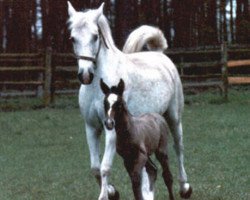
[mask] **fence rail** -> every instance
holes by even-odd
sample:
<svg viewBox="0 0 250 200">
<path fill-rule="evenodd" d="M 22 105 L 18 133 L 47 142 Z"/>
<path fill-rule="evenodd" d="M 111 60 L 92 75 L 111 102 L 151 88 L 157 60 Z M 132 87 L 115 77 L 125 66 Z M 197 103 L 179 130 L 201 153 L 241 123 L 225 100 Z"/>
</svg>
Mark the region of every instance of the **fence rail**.
<svg viewBox="0 0 250 200">
<path fill-rule="evenodd" d="M 230 85 L 249 84 L 250 82 L 250 50 L 249 46 L 228 46 L 224 42 L 219 49 L 219 47 L 205 49 L 177 50 L 169 50 L 165 53 L 172 58 L 177 65 L 182 79 L 184 89 L 193 88 L 216 87 L 220 88 L 221 92 L 226 100 L 228 97 L 228 88 Z"/>
<path fill-rule="evenodd" d="M 227 66 L 230 67 L 234 67 L 245 66 L 249 66 L 250 64 L 250 59 L 246 60 L 234 60 L 228 61 L 228 62 Z"/>
<path fill-rule="evenodd" d="M 30 94 L 43 96 L 45 106 L 49 105 L 54 99 L 55 93 L 64 92 L 62 93 L 75 92 L 78 87 L 79 89 L 79 83 L 76 77 L 77 70 L 75 58 L 69 53 L 54 53 L 51 48 L 47 48 L 44 53 L 23 54 L 0 54 L 0 96 L 7 96 L 4 94 L 11 94 L 14 89 L 20 95 L 20 91 L 27 91 L 22 93 L 30 95 Z M 235 73 L 231 73 L 231 69 L 249 69 L 250 65 L 250 48 L 241 49 L 233 47 L 231 48 L 224 43 L 221 47 L 217 47 L 213 49 L 183 50 L 168 50 L 165 52 L 177 65 L 183 83 L 184 89 L 210 87 L 218 87 L 222 91 L 224 98 L 227 98 L 228 86 L 234 84 L 250 84 L 250 80 L 249 71 L 243 73 L 239 70 Z"/>
</svg>

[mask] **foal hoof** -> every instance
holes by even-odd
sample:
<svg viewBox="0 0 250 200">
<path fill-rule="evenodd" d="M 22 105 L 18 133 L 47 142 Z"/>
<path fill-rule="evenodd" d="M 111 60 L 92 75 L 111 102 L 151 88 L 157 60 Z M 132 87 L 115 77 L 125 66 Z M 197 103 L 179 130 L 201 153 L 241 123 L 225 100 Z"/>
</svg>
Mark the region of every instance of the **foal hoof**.
<svg viewBox="0 0 250 200">
<path fill-rule="evenodd" d="M 109 185 L 112 187 L 112 191 L 113 192 L 109 191 L 108 196 L 109 200 L 119 200 L 120 198 L 119 192 L 117 191 L 113 185 Z"/>
<path fill-rule="evenodd" d="M 189 184 L 189 188 L 186 190 L 184 190 L 180 191 L 180 194 L 181 198 L 185 199 L 189 199 L 192 193 L 192 188 Z"/>
</svg>

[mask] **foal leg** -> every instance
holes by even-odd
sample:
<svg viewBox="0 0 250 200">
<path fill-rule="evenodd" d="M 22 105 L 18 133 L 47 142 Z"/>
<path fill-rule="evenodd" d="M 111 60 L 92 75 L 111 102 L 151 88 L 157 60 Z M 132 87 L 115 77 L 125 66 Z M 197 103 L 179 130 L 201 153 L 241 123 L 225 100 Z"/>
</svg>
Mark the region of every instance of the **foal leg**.
<svg viewBox="0 0 250 200">
<path fill-rule="evenodd" d="M 184 155 L 183 136 L 182 124 L 181 120 L 182 106 L 178 104 L 177 106 L 178 102 L 174 101 L 170 105 L 169 109 L 165 116 L 174 139 L 174 148 L 177 155 L 178 160 L 179 174 L 180 194 L 181 197 L 186 199 L 191 197 L 192 192 L 192 188 L 188 182 L 187 179 L 187 175 L 184 166 Z"/>
<path fill-rule="evenodd" d="M 133 193 L 134 193 L 135 200 L 144 200 L 144 197 L 142 193 L 142 170 L 145 166 L 146 160 L 146 156 L 142 155 L 143 156 L 139 156 L 139 158 L 131 161 L 132 160 L 125 160 L 124 163 L 126 169 L 129 174 L 132 184 Z"/>
<path fill-rule="evenodd" d="M 107 130 L 105 127 L 105 147 L 104 154 L 101 165 L 101 192 L 99 198 L 99 200 L 118 200 L 119 198 L 119 193 L 115 190 L 114 186 L 108 184 L 108 177 L 110 173 L 111 168 L 116 151 L 116 133 L 114 129 L 110 130 Z"/>
<path fill-rule="evenodd" d="M 174 200 L 174 197 L 172 188 L 173 182 L 173 178 L 169 168 L 168 157 L 166 150 L 165 152 L 159 152 L 161 151 L 156 152 L 156 157 L 159 161 L 162 167 L 163 171 L 162 175 L 165 183 L 167 187 L 169 194 L 169 196 L 170 200 Z"/>
</svg>

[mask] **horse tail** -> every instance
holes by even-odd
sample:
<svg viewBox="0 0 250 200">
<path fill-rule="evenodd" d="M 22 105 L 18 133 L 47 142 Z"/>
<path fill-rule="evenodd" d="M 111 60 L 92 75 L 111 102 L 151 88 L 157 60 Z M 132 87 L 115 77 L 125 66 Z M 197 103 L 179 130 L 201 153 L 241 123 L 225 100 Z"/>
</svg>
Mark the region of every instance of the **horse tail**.
<svg viewBox="0 0 250 200">
<path fill-rule="evenodd" d="M 124 45 L 123 50 L 124 53 L 132 53 L 142 51 L 145 46 L 146 46 L 149 51 L 159 51 L 161 52 L 168 48 L 167 40 L 164 36 L 163 32 L 158 28 L 152 26 L 144 25 L 143 25 L 133 31 L 129 36 Z"/>
</svg>

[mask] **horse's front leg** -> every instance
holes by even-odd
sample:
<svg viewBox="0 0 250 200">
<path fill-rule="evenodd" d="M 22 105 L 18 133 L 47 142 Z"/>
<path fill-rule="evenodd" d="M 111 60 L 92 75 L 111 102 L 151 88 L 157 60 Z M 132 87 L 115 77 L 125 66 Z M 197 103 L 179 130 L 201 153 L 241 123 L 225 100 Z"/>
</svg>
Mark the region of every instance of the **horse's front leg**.
<svg viewBox="0 0 250 200">
<path fill-rule="evenodd" d="M 90 155 L 91 166 L 91 170 L 97 181 L 100 187 L 101 185 L 100 168 L 99 148 L 100 142 L 100 136 L 101 130 L 98 130 L 90 125 L 86 123 L 85 125 L 87 141 L 89 149 Z"/>
<path fill-rule="evenodd" d="M 116 151 L 116 133 L 114 129 L 110 130 L 107 130 L 105 127 L 105 147 L 103 159 L 101 165 L 101 192 L 99 198 L 99 200 L 118 200 L 119 198 L 119 193 L 115 190 L 114 186 L 108 184 L 108 176 L 109 176 L 113 161 Z"/>
</svg>

